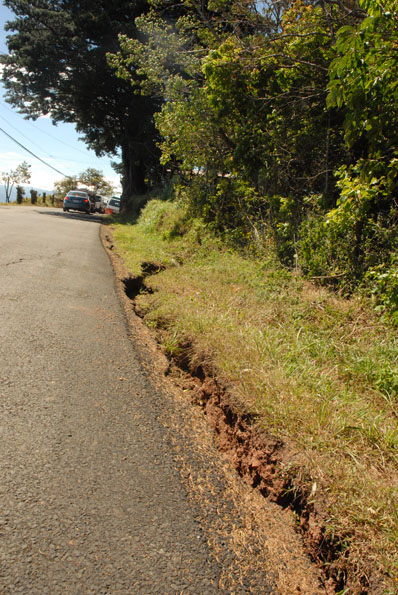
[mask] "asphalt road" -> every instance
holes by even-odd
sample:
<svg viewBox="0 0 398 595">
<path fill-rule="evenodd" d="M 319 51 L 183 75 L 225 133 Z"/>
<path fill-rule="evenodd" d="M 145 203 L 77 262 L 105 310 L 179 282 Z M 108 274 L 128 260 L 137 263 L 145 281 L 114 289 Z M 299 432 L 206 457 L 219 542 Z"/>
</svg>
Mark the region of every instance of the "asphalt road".
<svg viewBox="0 0 398 595">
<path fill-rule="evenodd" d="M 279 571 L 278 563 L 270 560 L 272 545 L 266 535 L 272 521 L 265 519 L 261 531 L 253 520 L 254 507 L 258 518 L 267 514 L 241 483 L 229 478 L 228 464 L 218 455 L 204 429 L 187 429 L 191 415 L 186 404 L 176 405 L 170 392 L 154 384 L 129 334 L 116 292 L 112 268 L 99 238 L 99 218 L 51 209 L 0 207 L 0 475 L 0 593 L 147 593 L 321 593 L 318 580 L 306 559 L 293 547 L 291 534 L 281 537 L 286 554 Z M 204 442 L 197 447 L 198 435 Z"/>
</svg>

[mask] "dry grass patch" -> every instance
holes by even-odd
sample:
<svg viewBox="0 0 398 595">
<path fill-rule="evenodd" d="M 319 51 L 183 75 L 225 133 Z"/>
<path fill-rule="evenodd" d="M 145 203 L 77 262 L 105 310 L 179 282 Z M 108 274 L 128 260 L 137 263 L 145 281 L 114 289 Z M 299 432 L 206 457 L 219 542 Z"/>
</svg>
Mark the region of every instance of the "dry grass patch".
<svg viewBox="0 0 398 595">
<path fill-rule="evenodd" d="M 188 342 L 193 348 L 192 357 L 199 356 L 208 360 L 226 385 L 232 385 L 244 407 L 260 416 L 261 424 L 276 436 L 294 446 L 296 463 L 315 486 L 314 496 L 327 504 L 327 532 L 340 540 L 343 551 L 348 547 L 351 566 L 363 575 L 376 570 L 390 577 L 388 592 L 393 593 L 398 581 L 398 342 L 393 330 L 381 324 L 371 310 L 358 300 L 343 300 L 306 282 L 298 276 L 268 263 L 250 260 L 230 251 L 222 250 L 210 239 L 194 245 L 185 238 L 169 241 L 141 226 L 117 226 L 113 229 L 118 250 L 133 273 L 138 273 L 140 262 L 151 260 L 165 264 L 167 269 L 147 281 L 155 293 L 141 295 L 137 299 L 149 325 L 162 327 L 163 347 L 172 355 Z"/>
</svg>

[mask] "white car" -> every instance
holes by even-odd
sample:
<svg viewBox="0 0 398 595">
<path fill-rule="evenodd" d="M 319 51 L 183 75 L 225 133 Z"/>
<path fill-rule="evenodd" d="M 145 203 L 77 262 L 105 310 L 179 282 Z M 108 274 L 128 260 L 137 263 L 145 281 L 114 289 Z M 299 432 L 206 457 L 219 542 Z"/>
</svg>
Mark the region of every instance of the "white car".
<svg viewBox="0 0 398 595">
<path fill-rule="evenodd" d="M 95 212 L 102 212 L 101 210 L 101 206 L 102 198 L 100 195 L 96 195 L 93 197 L 95 202 L 95 208 L 94 206 Z"/>
<path fill-rule="evenodd" d="M 105 212 L 105 209 L 107 205 L 111 198 L 112 197 L 106 196 L 101 196 L 100 203 L 100 212 L 103 213 Z"/>
<path fill-rule="evenodd" d="M 108 201 L 108 202 L 105 208 L 105 213 L 112 214 L 118 214 L 120 211 L 120 199 L 113 197 Z"/>
</svg>

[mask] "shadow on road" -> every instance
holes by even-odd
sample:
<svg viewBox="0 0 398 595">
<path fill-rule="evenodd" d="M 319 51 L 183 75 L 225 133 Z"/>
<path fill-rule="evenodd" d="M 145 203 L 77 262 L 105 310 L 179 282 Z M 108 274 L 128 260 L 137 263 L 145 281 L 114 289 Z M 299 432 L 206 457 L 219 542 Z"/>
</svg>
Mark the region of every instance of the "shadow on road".
<svg viewBox="0 0 398 595">
<path fill-rule="evenodd" d="M 57 217 L 68 219 L 76 219 L 85 221 L 89 222 L 102 223 L 106 223 L 107 217 L 98 213 L 94 214 L 88 214 L 76 211 L 77 212 L 64 212 L 60 210 L 58 211 L 53 210 L 49 211 L 43 210 L 37 210 L 38 214 Z"/>
</svg>

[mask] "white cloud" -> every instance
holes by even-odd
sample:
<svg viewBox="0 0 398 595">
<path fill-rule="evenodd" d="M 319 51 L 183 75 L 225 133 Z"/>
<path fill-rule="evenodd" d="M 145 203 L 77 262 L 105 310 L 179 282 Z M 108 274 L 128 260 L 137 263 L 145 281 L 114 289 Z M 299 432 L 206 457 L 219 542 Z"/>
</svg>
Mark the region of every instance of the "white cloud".
<svg viewBox="0 0 398 595">
<path fill-rule="evenodd" d="M 14 169 L 24 161 L 28 160 L 21 158 L 21 154 L 14 152 L 2 152 L 0 155 L 0 172 L 7 172 Z"/>
</svg>

